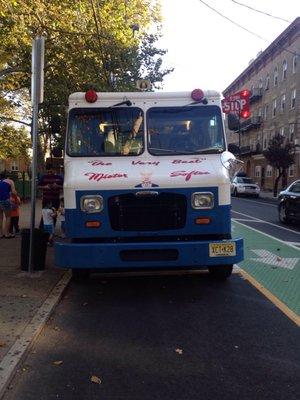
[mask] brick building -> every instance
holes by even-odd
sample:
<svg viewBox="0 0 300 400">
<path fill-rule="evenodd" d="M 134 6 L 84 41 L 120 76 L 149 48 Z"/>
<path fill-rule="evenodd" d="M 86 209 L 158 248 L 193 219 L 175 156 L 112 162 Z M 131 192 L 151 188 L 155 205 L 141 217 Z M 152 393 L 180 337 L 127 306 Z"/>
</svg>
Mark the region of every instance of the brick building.
<svg viewBox="0 0 300 400">
<path fill-rule="evenodd" d="M 277 132 L 296 145 L 300 145 L 300 103 L 299 99 L 300 87 L 300 18 L 298 17 L 263 51 L 259 53 L 255 59 L 250 61 L 248 67 L 222 92 L 225 98 L 243 89 L 251 89 L 250 103 L 251 117 L 246 120 L 241 120 L 241 153 L 240 157 L 244 162 L 244 171 L 265 189 L 273 189 L 276 173 L 268 163 L 262 153 L 268 146 L 269 141 Z M 287 174 L 287 182 L 289 183 L 300 177 L 300 148 L 296 151 L 295 164 L 289 170 Z M 227 142 L 238 144 L 238 136 L 236 132 L 227 131 Z"/>
</svg>

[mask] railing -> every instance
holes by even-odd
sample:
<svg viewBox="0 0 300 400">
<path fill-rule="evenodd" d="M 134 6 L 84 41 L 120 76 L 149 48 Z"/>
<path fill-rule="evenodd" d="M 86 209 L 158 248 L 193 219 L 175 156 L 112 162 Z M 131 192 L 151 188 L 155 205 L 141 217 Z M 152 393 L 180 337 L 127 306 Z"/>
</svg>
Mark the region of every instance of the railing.
<svg viewBox="0 0 300 400">
<path fill-rule="evenodd" d="M 251 104 L 255 102 L 261 98 L 262 96 L 263 91 L 262 88 L 255 88 L 251 90 L 250 100 L 249 98 L 250 104 Z"/>
</svg>

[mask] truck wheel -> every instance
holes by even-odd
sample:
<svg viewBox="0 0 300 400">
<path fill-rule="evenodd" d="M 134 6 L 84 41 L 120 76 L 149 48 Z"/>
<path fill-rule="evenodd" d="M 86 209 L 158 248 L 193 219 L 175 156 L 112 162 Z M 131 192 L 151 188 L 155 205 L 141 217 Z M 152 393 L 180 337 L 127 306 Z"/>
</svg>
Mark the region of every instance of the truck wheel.
<svg viewBox="0 0 300 400">
<path fill-rule="evenodd" d="M 80 282 L 87 279 L 88 278 L 90 274 L 90 270 L 88 269 L 72 269 L 72 279 L 77 282 Z"/>
<path fill-rule="evenodd" d="M 232 273 L 233 265 L 220 265 L 218 266 L 210 266 L 208 269 L 211 276 L 216 279 L 220 280 L 224 280 L 230 277 L 231 273 Z"/>
</svg>

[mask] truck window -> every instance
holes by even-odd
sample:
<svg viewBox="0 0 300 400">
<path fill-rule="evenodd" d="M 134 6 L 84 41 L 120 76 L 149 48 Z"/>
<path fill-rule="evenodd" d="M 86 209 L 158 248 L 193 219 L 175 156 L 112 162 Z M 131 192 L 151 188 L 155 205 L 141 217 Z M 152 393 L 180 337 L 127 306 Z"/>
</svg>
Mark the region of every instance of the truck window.
<svg viewBox="0 0 300 400">
<path fill-rule="evenodd" d="M 138 155 L 142 153 L 144 149 L 144 133 L 143 122 L 144 118 L 143 111 L 139 108 L 135 107 L 125 108 L 118 108 L 72 109 L 69 114 L 67 146 L 67 154 L 70 156 L 129 156 Z"/>
<path fill-rule="evenodd" d="M 154 107 L 149 109 L 147 113 L 147 131 L 148 149 L 150 153 L 154 155 L 219 153 L 225 150 L 223 125 L 220 108 L 216 106 L 177 106 L 175 107 Z"/>
</svg>

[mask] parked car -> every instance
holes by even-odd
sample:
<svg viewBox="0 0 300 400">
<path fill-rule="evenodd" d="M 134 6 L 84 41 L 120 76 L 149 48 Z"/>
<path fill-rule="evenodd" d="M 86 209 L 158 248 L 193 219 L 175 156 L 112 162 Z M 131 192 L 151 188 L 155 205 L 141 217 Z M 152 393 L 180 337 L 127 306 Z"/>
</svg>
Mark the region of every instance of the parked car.
<svg viewBox="0 0 300 400">
<path fill-rule="evenodd" d="M 244 176 L 236 176 L 233 180 L 231 186 L 231 194 L 234 196 L 245 195 L 249 195 L 257 197 L 259 197 L 260 192 L 260 188 L 257 183 L 254 182 L 250 177 Z"/>
<path fill-rule="evenodd" d="M 280 222 L 285 223 L 296 222 L 300 222 L 300 180 L 296 180 L 285 189 L 285 190 L 280 192 L 278 196 L 279 202 L 278 209 L 278 213 Z"/>
</svg>

